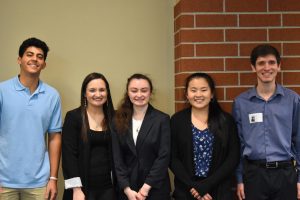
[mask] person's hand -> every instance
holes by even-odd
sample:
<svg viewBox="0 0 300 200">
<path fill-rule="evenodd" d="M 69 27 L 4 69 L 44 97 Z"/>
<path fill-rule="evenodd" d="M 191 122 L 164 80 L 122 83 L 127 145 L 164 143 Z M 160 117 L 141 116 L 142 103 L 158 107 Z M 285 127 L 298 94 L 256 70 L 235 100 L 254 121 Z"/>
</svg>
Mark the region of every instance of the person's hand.
<svg viewBox="0 0 300 200">
<path fill-rule="evenodd" d="M 73 188 L 73 200 L 85 200 L 85 196 L 81 188 L 82 187 L 75 187 L 77 188 Z"/>
<path fill-rule="evenodd" d="M 142 194 L 143 193 L 138 192 L 137 195 L 137 200 L 144 200 L 148 197 Z"/>
<path fill-rule="evenodd" d="M 212 198 L 210 194 L 208 193 L 204 195 L 201 199 L 202 200 L 212 200 Z"/>
<path fill-rule="evenodd" d="M 200 195 L 195 188 L 192 188 L 190 191 L 191 195 L 196 199 L 201 200 L 202 197 Z"/>
<path fill-rule="evenodd" d="M 57 180 L 54 180 L 50 179 L 47 184 L 46 188 L 45 199 L 50 200 L 55 200 L 57 195 Z"/>
<path fill-rule="evenodd" d="M 151 188 L 151 186 L 145 183 L 144 183 L 142 187 L 140 189 L 137 195 L 138 199 L 139 200 L 145 200 L 147 197 Z"/>
<path fill-rule="evenodd" d="M 243 183 L 239 183 L 238 185 L 237 183 L 237 195 L 239 200 L 241 200 L 245 199 L 244 186 L 244 184 Z M 299 191 L 299 189 L 297 190 Z M 297 193 L 299 194 L 299 192 Z"/>
<path fill-rule="evenodd" d="M 137 198 L 138 195 L 136 191 L 132 190 L 131 189 L 130 187 L 126 187 L 124 190 L 124 192 L 126 195 L 128 199 L 129 200 L 138 200 L 138 196 Z"/>
</svg>

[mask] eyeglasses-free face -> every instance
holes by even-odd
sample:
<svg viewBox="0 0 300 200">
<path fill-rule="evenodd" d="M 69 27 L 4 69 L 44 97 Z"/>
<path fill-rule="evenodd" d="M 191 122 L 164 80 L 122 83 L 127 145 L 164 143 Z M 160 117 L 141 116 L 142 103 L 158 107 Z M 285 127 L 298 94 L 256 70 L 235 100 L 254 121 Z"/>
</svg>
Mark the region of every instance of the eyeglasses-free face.
<svg viewBox="0 0 300 200">
<path fill-rule="evenodd" d="M 95 79 L 93 80 L 92 80 L 87 84 L 86 93 L 85 95 L 87 100 L 87 106 L 99 107 L 103 106 L 104 102 L 105 104 L 107 100 L 107 89 L 105 83 L 102 79 Z"/>
<path fill-rule="evenodd" d="M 198 109 L 208 109 L 209 105 L 210 102 L 213 97 L 213 95 L 207 81 L 203 78 L 194 78 L 189 82 L 187 90 L 186 97 L 192 107 Z"/>
<path fill-rule="evenodd" d="M 143 107 L 148 105 L 151 95 L 151 91 L 150 86 L 147 80 L 143 79 L 132 79 L 129 84 L 128 87 L 128 91 L 127 93 L 131 102 L 132 102 L 133 106 L 139 107 Z"/>
</svg>

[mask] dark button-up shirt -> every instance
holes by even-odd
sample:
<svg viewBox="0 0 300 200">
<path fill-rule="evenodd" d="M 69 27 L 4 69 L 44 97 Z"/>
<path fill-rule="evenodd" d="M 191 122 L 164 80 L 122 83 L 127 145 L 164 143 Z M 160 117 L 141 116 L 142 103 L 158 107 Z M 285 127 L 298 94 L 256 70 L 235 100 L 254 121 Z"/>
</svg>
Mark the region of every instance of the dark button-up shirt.
<svg viewBox="0 0 300 200">
<path fill-rule="evenodd" d="M 268 162 L 276 161 L 280 161 L 292 159 L 296 160 L 298 170 L 300 169 L 299 165 L 300 157 L 300 103 L 299 95 L 292 91 L 277 84 L 275 92 L 267 102 L 257 94 L 256 88 L 253 88 L 241 94 L 235 99 L 233 107 L 233 115 L 237 123 L 239 135 L 241 142 L 241 161 L 236 172 L 238 183 L 242 183 L 242 172 L 243 168 L 242 163 L 242 159 L 245 157 L 252 160 L 259 160 L 264 159 Z M 300 182 L 300 178 L 298 175 L 298 182 Z"/>
</svg>

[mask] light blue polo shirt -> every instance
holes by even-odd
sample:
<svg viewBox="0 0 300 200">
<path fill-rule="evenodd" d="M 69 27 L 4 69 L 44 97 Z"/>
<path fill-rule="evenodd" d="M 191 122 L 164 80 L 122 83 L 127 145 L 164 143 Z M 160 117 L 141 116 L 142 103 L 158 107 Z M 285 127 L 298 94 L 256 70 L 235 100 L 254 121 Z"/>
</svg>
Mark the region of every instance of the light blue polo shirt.
<svg viewBox="0 0 300 200">
<path fill-rule="evenodd" d="M 42 187 L 46 185 L 48 181 L 50 173 L 50 169 L 49 158 L 45 138 L 47 133 L 61 132 L 62 123 L 61 120 L 61 103 L 59 95 L 55 89 L 40 81 L 38 87 L 32 95 L 27 87 L 23 87 L 17 76 L 9 80 L 0 83 L 0 185 L 5 187 L 14 188 L 31 188 Z"/>
</svg>

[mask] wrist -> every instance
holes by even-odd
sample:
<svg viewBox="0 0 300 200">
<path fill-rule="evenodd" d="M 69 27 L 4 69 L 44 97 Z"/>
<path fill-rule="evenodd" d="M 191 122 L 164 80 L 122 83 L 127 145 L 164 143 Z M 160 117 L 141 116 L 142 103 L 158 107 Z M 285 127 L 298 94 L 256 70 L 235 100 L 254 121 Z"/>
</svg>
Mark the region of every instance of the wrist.
<svg viewBox="0 0 300 200">
<path fill-rule="evenodd" d="M 128 194 L 129 191 L 130 193 L 131 189 L 130 187 L 125 187 L 127 188 L 123 188 L 125 189 L 123 190 L 126 195 Z"/>
<path fill-rule="evenodd" d="M 54 176 L 50 176 L 49 179 L 50 180 L 48 181 L 57 182 L 58 178 Z"/>
<path fill-rule="evenodd" d="M 73 190 L 73 192 L 76 192 L 81 191 L 81 187 L 74 187 Z"/>
<path fill-rule="evenodd" d="M 140 190 L 138 193 L 144 198 L 145 198 L 149 195 L 145 193 L 144 193 Z"/>
<path fill-rule="evenodd" d="M 49 180 L 57 181 L 59 179 L 57 177 L 51 176 L 50 175 Z"/>
<path fill-rule="evenodd" d="M 148 194 L 151 188 L 151 186 L 145 183 L 145 185 L 144 183 L 141 189 L 140 187 L 139 193 L 143 196 L 148 196 Z"/>
</svg>

